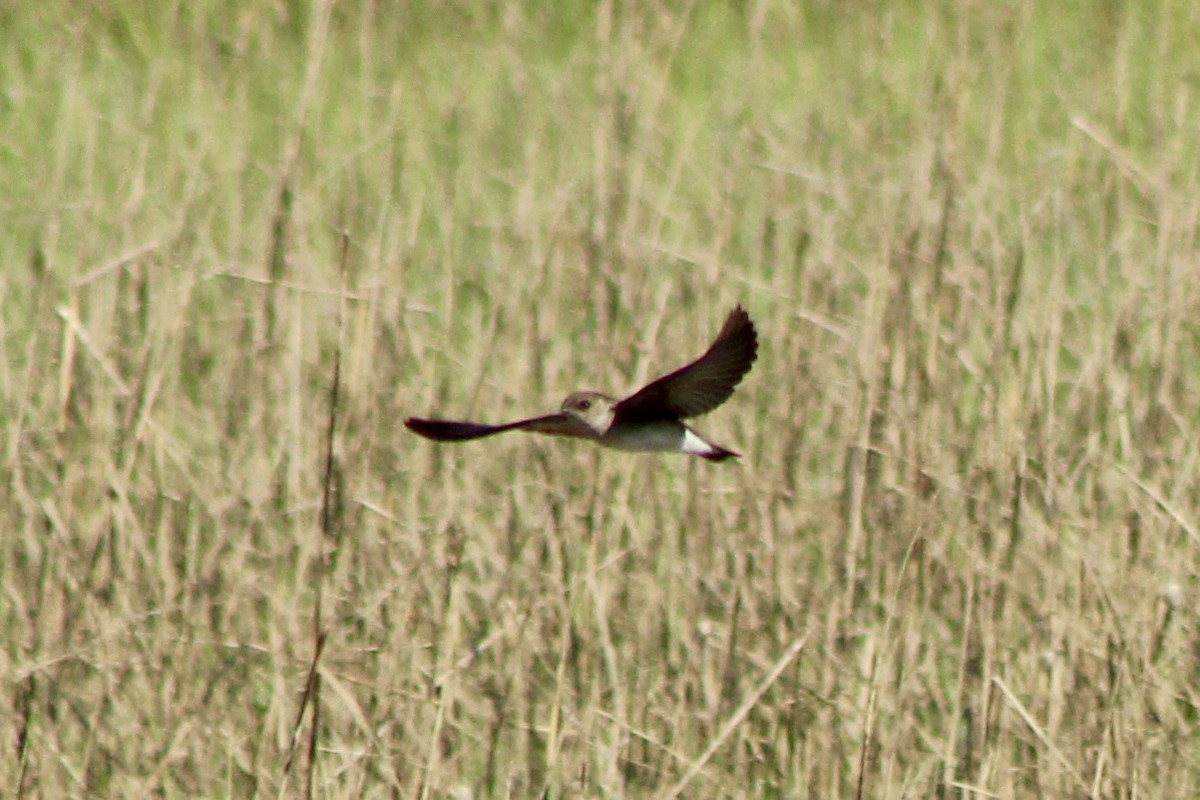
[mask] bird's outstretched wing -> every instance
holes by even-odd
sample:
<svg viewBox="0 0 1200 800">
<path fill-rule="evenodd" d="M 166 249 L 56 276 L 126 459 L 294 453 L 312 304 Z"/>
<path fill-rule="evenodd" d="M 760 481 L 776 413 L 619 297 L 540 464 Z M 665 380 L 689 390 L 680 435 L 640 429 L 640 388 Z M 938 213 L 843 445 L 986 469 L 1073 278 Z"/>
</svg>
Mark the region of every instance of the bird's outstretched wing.
<svg viewBox="0 0 1200 800">
<path fill-rule="evenodd" d="M 512 430 L 521 430 L 552 435 L 586 437 L 592 437 L 592 432 L 584 423 L 563 414 L 556 414 L 523 420 L 499 425 L 490 425 L 470 422 L 419 418 L 414 417 L 408 418 L 405 422 L 406 427 L 423 437 L 438 441 L 466 441 L 490 436 Z"/>
<path fill-rule="evenodd" d="M 757 336 L 753 323 L 745 310 L 739 304 L 729 315 L 713 343 L 702 356 L 690 364 L 655 380 L 615 406 L 615 422 L 649 421 L 661 418 L 686 418 L 702 415 L 718 407 L 731 396 L 736 386 L 750 369 L 757 356 Z"/>
</svg>

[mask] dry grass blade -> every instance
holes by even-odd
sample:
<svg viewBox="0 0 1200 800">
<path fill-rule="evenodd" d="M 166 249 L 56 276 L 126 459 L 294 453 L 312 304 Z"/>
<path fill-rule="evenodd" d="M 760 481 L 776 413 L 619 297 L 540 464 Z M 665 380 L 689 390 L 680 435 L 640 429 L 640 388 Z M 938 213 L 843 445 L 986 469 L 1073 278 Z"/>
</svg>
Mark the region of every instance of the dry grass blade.
<svg viewBox="0 0 1200 800">
<path fill-rule="evenodd" d="M 1140 478 L 1123 465 L 1117 464 L 1116 468 L 1118 472 L 1140 490 L 1153 500 L 1155 504 L 1174 520 L 1184 532 L 1193 545 L 1200 547 L 1200 532 L 1187 518 L 1182 511 L 1173 504 L 1156 488 Z"/>
<path fill-rule="evenodd" d="M 674 786 L 661 796 L 665 800 L 669 800 L 681 796 L 695 778 L 741 724 L 775 682 L 800 654 L 807 640 L 807 634 L 794 640 L 764 678 L 744 700 L 725 723 L 700 756 L 690 762 L 682 777 Z"/>
<path fill-rule="evenodd" d="M 1002 692 L 1009 704 L 1013 708 L 1048 751 L 1084 793 L 1091 795 L 1092 789 L 1080 774 L 1049 737 L 1042 726 L 1034 719 L 1025 706 L 1015 695 L 1001 678 L 993 675 L 992 681 Z"/>
</svg>

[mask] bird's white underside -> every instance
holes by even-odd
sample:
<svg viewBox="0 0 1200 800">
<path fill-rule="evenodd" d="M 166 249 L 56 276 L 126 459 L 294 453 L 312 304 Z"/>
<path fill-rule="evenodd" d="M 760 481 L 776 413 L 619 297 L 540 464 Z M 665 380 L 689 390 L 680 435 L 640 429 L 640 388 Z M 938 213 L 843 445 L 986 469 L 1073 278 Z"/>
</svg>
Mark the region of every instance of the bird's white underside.
<svg viewBox="0 0 1200 800">
<path fill-rule="evenodd" d="M 705 441 L 689 428 L 678 422 L 662 422 L 653 424 L 630 426 L 618 426 L 615 430 L 611 429 L 598 439 L 599 443 L 620 450 L 640 452 L 678 452 L 695 455 L 703 455 L 715 452 L 714 446 Z"/>
</svg>

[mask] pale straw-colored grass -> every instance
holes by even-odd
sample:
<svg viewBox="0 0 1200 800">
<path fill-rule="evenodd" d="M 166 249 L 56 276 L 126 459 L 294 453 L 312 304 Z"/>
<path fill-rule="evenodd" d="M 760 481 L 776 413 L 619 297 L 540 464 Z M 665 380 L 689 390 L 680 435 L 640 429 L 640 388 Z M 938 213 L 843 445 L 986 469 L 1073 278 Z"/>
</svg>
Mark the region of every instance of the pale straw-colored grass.
<svg viewBox="0 0 1200 800">
<path fill-rule="evenodd" d="M 1196 785 L 1199 358 L 1197 15 L 1186 2 L 870 8 L 820 2 L 695 6 L 405 4 L 132 4 L 12 6 L 0 109 L 2 479 L 0 791 L 7 796 L 636 797 L 1193 797 Z M 460 446 L 434 445 L 403 430 L 409 413 L 498 420 L 550 410 L 576 388 L 623 392 L 699 353 L 736 301 L 747 306 L 761 331 L 760 361 L 728 405 L 698 423 L 709 436 L 746 454 L 737 466 L 599 451 L 583 443 L 514 435 Z M 335 353 L 340 355 L 339 398 L 330 416 Z"/>
</svg>

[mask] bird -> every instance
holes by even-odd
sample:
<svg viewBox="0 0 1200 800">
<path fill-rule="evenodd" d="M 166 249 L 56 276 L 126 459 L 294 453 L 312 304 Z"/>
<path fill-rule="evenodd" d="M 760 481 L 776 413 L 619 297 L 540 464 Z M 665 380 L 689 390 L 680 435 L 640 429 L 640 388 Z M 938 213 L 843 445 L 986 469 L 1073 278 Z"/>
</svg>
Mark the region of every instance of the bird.
<svg viewBox="0 0 1200 800">
<path fill-rule="evenodd" d="M 697 360 L 654 380 L 622 400 L 598 391 L 575 391 L 565 398 L 558 413 L 495 425 L 464 421 L 410 417 L 404 422 L 409 431 L 439 442 L 458 442 L 483 438 L 514 430 L 587 439 L 603 447 L 632 452 L 676 452 L 717 462 L 740 457 L 739 453 L 709 441 L 682 420 L 704 415 L 726 402 L 757 359 L 758 339 L 756 329 L 746 310 L 739 303 L 728 316 L 710 347 Z"/>
</svg>

